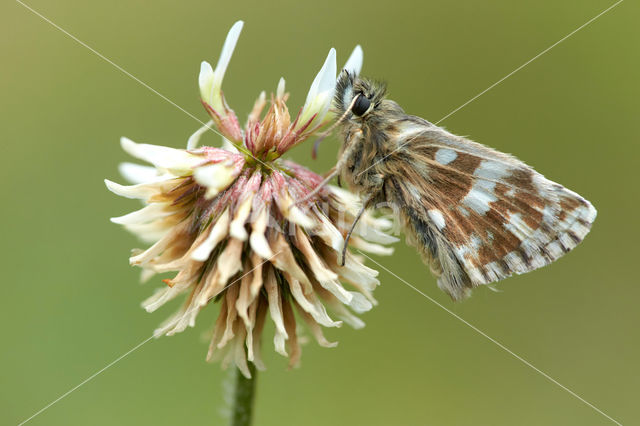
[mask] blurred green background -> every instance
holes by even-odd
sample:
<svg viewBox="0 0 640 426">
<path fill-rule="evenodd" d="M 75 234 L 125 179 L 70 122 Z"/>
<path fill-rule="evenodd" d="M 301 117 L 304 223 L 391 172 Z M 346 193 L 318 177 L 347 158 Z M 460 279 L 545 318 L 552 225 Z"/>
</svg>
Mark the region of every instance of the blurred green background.
<svg viewBox="0 0 640 426">
<path fill-rule="evenodd" d="M 128 251 L 141 243 L 107 219 L 135 209 L 138 203 L 118 198 L 104 189 L 103 177 L 118 180 L 117 163 L 130 160 L 118 146 L 122 134 L 136 141 L 181 147 L 200 124 L 14 1 L 0 5 L 2 181 L 1 190 L 2 269 L 0 379 L 0 424 L 17 424 L 144 340 L 178 304 L 148 315 L 138 306 L 161 282 L 138 285 L 138 271 L 127 266 Z M 640 58 L 637 2 L 626 1 L 441 123 L 450 130 L 520 157 L 544 174 L 590 199 L 600 212 L 592 232 L 577 250 L 547 268 L 500 283 L 500 294 L 479 288 L 470 300 L 455 305 L 440 291 L 415 252 L 399 242 L 395 256 L 377 258 L 381 263 L 623 424 L 640 424 L 637 399 L 640 380 L 638 245 L 638 191 L 640 86 L 638 82 Z M 613 1 L 507 1 L 225 2 L 123 1 L 97 2 L 32 0 L 27 4 L 202 120 L 207 118 L 199 103 L 197 80 L 200 60 L 216 61 L 227 30 L 237 18 L 247 22 L 223 84 L 226 96 L 240 117 L 245 117 L 260 89 L 275 90 L 279 76 L 285 76 L 295 112 L 331 46 L 336 47 L 340 66 L 357 42 L 364 46 L 364 74 L 388 81 L 390 95 L 409 112 L 435 122 L 609 6 Z M 384 271 L 376 295 L 381 305 L 364 315 L 365 330 L 327 330 L 328 337 L 341 341 L 335 350 L 306 344 L 300 369 L 287 372 L 285 360 L 273 352 L 269 336 L 264 345 L 268 372 L 259 375 L 255 425 L 611 425 L 610 421 Z M 201 337 L 215 320 L 216 306 L 199 315 L 197 327 L 174 337 L 150 341 L 31 421 L 30 425 L 114 425 L 227 424 L 221 413 L 226 372 L 204 361 L 207 348 Z M 333 164 L 339 143 L 332 138 L 323 144 L 318 161 L 310 160 L 310 143 L 296 148 L 289 156 L 321 173 Z M 203 142 L 218 145 L 218 137 L 209 133 Z"/>
</svg>

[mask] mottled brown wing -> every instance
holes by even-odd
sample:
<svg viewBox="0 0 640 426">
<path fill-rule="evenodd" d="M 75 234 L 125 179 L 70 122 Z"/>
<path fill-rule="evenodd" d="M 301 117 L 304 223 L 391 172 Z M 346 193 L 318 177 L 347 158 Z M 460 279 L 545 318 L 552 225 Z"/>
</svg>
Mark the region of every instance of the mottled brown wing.
<svg viewBox="0 0 640 426">
<path fill-rule="evenodd" d="M 575 247 L 587 234 L 596 216 L 596 209 L 579 195 L 548 179 L 517 159 L 418 120 L 407 120 L 401 129 L 398 146 L 403 147 L 388 158 L 388 171 L 393 170 L 393 177 L 388 180 L 387 197 L 400 206 L 409 242 L 419 248 L 438 277 L 438 285 L 456 300 L 466 296 L 472 287 L 497 281 L 516 273 L 523 273 L 547 265 Z"/>
</svg>

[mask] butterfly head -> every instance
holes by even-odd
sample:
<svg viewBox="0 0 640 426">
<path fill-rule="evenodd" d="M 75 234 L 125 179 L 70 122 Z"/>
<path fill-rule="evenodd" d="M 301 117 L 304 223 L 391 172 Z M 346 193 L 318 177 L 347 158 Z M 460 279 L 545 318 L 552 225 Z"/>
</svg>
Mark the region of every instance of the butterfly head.
<svg viewBox="0 0 640 426">
<path fill-rule="evenodd" d="M 350 72 L 343 70 L 338 78 L 334 100 L 334 105 L 337 111 L 338 116 L 342 116 L 348 112 L 351 120 L 365 120 L 375 114 L 381 107 L 385 101 L 386 85 L 383 83 L 361 78 Z"/>
</svg>

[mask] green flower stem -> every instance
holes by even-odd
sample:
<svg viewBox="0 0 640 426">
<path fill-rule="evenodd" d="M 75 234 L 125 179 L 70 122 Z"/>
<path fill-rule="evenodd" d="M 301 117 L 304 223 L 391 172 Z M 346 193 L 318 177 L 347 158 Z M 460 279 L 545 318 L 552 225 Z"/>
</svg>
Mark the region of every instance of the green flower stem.
<svg viewBox="0 0 640 426">
<path fill-rule="evenodd" d="M 252 362 L 249 362 L 249 370 L 251 374 L 251 379 L 247 379 L 239 370 L 235 371 L 236 378 L 231 417 L 231 426 L 250 426 L 252 421 L 253 405 L 257 372 Z"/>
</svg>

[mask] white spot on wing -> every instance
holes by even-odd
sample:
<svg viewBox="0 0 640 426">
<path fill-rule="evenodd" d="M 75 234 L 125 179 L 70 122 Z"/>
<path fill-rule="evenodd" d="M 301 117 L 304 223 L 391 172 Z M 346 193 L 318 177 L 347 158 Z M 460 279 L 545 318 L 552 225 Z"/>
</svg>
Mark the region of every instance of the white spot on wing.
<svg viewBox="0 0 640 426">
<path fill-rule="evenodd" d="M 439 163 L 443 165 L 447 165 L 453 161 L 457 158 L 457 154 L 454 150 L 446 148 L 441 148 L 436 152 L 435 156 L 435 160 Z"/>
<path fill-rule="evenodd" d="M 507 176 L 510 172 L 508 168 L 505 164 L 495 161 L 487 160 L 483 160 L 474 172 L 474 176 L 490 180 L 499 180 Z"/>
<path fill-rule="evenodd" d="M 482 182 L 477 182 L 468 193 L 463 200 L 464 204 L 479 214 L 483 215 L 490 210 L 489 203 L 497 201 L 497 198 L 490 192 L 485 188 L 481 188 L 483 187 L 478 184 Z"/>
<path fill-rule="evenodd" d="M 439 230 L 442 230 L 446 225 L 446 223 L 441 211 L 437 209 L 430 209 L 427 213 L 430 218 Z"/>
</svg>

